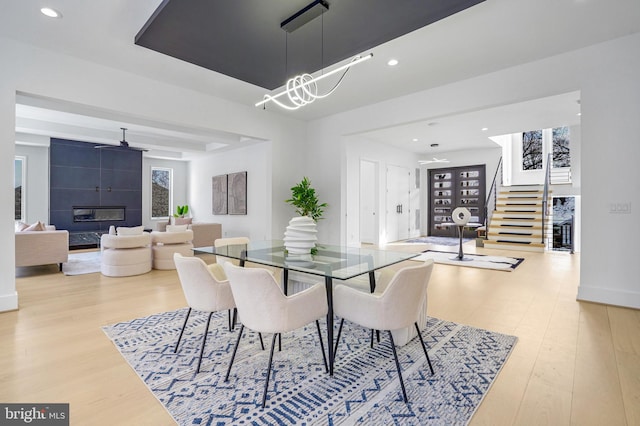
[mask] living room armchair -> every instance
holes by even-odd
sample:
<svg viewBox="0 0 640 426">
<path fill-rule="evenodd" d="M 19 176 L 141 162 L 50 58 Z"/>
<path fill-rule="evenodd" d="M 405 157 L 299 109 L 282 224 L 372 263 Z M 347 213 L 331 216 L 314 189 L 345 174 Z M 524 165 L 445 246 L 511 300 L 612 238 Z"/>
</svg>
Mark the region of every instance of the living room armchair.
<svg viewBox="0 0 640 426">
<path fill-rule="evenodd" d="M 101 237 L 101 273 L 106 276 L 116 277 L 137 275 L 146 273 L 152 270 L 151 236 L 149 232 L 136 232 L 126 231 L 118 228 L 118 234 L 103 234 Z"/>
</svg>

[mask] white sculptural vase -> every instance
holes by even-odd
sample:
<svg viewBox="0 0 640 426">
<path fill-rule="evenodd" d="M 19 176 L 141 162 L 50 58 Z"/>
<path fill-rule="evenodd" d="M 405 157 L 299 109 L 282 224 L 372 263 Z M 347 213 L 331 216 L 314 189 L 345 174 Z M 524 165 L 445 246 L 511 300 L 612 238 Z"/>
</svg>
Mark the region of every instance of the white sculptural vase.
<svg viewBox="0 0 640 426">
<path fill-rule="evenodd" d="M 284 244 L 288 253 L 287 258 L 292 259 L 299 258 L 304 259 L 309 257 L 312 249 L 316 246 L 317 236 L 316 222 L 309 216 L 296 217 L 291 219 L 286 229 L 284 236 Z"/>
</svg>

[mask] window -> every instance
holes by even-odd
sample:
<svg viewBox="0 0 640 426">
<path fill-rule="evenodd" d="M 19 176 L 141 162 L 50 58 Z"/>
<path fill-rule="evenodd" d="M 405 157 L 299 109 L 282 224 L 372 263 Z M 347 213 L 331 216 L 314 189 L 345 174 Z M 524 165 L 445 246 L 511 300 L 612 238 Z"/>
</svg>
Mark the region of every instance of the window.
<svg viewBox="0 0 640 426">
<path fill-rule="evenodd" d="M 570 139 L 569 127 L 552 128 L 552 145 L 553 167 L 555 168 L 570 167 L 570 149 L 569 145 Z"/>
<path fill-rule="evenodd" d="M 523 132 L 522 137 L 522 167 L 524 171 L 529 170 L 541 170 L 543 167 L 543 147 L 542 130 L 537 130 L 533 131 Z"/>
<path fill-rule="evenodd" d="M 15 200 L 15 221 L 24 221 L 26 212 L 26 197 L 25 193 L 26 173 L 26 158 L 16 156 L 14 160 L 14 178 Z"/>
<path fill-rule="evenodd" d="M 152 219 L 159 218 L 165 218 L 170 216 L 170 209 L 172 197 L 172 169 L 152 167 L 152 171 L 151 182 L 152 186 L 151 191 L 151 213 Z"/>
</svg>

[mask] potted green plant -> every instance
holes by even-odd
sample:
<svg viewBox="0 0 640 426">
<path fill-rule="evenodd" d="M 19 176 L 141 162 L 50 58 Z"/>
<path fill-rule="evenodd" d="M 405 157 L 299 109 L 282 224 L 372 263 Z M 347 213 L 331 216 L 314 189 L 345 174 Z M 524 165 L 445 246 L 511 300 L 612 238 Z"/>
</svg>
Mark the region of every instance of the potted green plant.
<svg viewBox="0 0 640 426">
<path fill-rule="evenodd" d="M 179 218 L 183 218 L 188 214 L 189 210 L 189 209 L 188 205 L 182 205 L 184 206 L 177 205 L 176 208 L 176 213 L 174 213 L 174 217 Z"/>
<path fill-rule="evenodd" d="M 296 207 L 296 212 L 301 216 L 309 216 L 315 221 L 321 219 L 324 212 L 324 208 L 328 207 L 327 203 L 320 203 L 315 191 L 307 177 L 303 177 L 302 181 L 293 187 L 291 188 L 292 194 L 290 199 L 286 200 L 286 202 Z"/>
<path fill-rule="evenodd" d="M 289 261 L 310 261 L 309 255 L 315 253 L 316 249 L 317 234 L 316 223 L 321 218 L 328 203 L 320 203 L 315 191 L 307 177 L 304 177 L 301 182 L 291 188 L 291 198 L 285 201 L 295 207 L 297 212 L 300 216 L 291 219 L 286 229 L 284 237 L 284 243 Z"/>
</svg>

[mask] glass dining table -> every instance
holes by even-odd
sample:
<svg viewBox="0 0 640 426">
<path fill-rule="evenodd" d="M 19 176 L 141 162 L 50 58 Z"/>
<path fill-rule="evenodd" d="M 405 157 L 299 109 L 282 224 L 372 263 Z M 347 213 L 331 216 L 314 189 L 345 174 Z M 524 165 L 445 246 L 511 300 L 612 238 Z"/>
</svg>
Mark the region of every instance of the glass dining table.
<svg viewBox="0 0 640 426">
<path fill-rule="evenodd" d="M 329 357 L 329 374 L 333 376 L 334 354 L 333 333 L 334 329 L 333 306 L 333 286 L 335 281 L 343 281 L 363 275 L 368 274 L 371 293 L 375 290 L 375 271 L 416 257 L 421 253 L 400 252 L 365 248 L 318 244 L 313 254 L 304 256 L 288 256 L 283 240 L 252 241 L 245 245 L 231 245 L 220 247 L 204 247 L 194 248 L 194 254 L 205 253 L 239 260 L 241 267 L 247 262 L 283 269 L 283 291 L 287 295 L 289 270 L 318 276 L 324 278 L 328 305 L 327 324 L 327 337 Z"/>
</svg>

